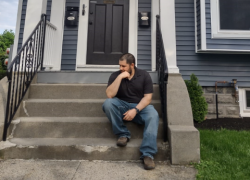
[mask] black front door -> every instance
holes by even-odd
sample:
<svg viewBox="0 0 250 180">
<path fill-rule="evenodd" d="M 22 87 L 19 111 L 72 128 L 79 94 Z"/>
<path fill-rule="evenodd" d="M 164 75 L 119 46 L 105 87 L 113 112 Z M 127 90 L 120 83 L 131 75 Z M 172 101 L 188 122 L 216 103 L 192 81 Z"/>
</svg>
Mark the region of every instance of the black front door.
<svg viewBox="0 0 250 180">
<path fill-rule="evenodd" d="M 128 52 L 128 44 L 129 6 L 129 0 L 98 0 L 94 1 L 90 1 L 89 14 L 88 37 L 87 62 L 87 64 L 110 65 L 117 65 L 120 56 L 124 53 Z"/>
</svg>

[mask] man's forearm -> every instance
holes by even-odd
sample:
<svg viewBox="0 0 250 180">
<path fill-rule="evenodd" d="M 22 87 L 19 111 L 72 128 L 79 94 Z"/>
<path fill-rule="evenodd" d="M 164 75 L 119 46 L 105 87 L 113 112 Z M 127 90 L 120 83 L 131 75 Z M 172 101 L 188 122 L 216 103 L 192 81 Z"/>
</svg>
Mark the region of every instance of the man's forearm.
<svg viewBox="0 0 250 180">
<path fill-rule="evenodd" d="M 122 80 L 122 78 L 118 76 L 115 80 L 106 90 L 106 94 L 108 98 L 112 98 L 115 97 L 118 91 L 120 84 Z"/>
<path fill-rule="evenodd" d="M 153 98 L 145 96 L 144 96 L 136 107 L 141 111 L 143 109 L 151 103 L 151 99 Z"/>
</svg>

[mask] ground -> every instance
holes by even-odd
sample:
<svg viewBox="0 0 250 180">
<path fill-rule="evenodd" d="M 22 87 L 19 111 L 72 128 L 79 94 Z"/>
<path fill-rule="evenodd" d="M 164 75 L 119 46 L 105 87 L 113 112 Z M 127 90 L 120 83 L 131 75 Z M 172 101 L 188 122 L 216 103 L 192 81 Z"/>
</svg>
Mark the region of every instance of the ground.
<svg viewBox="0 0 250 180">
<path fill-rule="evenodd" d="M 195 122 L 194 124 L 196 128 L 201 129 L 219 129 L 223 128 L 231 130 L 250 130 L 250 118 L 219 118 L 218 120 L 216 119 L 210 119 L 206 120 L 201 123 L 199 123 Z"/>
<path fill-rule="evenodd" d="M 193 167 L 189 166 L 174 166 L 170 165 L 169 161 L 163 162 L 157 162 L 154 170 L 147 171 L 143 169 L 143 165 L 140 161 L 128 162 L 119 162 L 97 161 L 73 161 L 39 160 L 7 160 L 3 161 L 0 161 L 0 179 L 3 180 L 70 180 L 113 180 L 190 180 L 194 179 L 197 172 Z"/>
</svg>

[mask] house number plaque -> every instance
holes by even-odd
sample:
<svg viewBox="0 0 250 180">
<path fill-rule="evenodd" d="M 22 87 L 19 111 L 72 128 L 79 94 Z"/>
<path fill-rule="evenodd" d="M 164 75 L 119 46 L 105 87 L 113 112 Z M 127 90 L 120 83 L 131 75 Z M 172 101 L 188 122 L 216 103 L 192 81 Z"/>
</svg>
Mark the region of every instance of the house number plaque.
<svg viewBox="0 0 250 180">
<path fill-rule="evenodd" d="M 107 4 L 114 4 L 115 2 L 115 0 L 104 0 L 104 3 Z"/>
</svg>

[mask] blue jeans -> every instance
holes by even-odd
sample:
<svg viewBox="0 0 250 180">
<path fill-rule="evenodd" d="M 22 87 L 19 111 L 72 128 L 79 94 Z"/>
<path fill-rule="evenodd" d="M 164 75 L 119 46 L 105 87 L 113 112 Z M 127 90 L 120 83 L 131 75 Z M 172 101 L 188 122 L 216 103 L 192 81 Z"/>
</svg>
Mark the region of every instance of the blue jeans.
<svg viewBox="0 0 250 180">
<path fill-rule="evenodd" d="M 132 121 L 138 124 L 145 125 L 143 134 L 143 138 L 142 143 L 140 148 L 140 152 L 142 153 L 141 159 L 145 156 L 150 156 L 153 160 L 153 156 L 157 153 L 157 136 L 159 120 L 159 117 L 157 112 L 152 105 L 149 105 L 146 107 L 138 113 Z M 123 114 L 129 110 L 132 109 L 138 105 L 135 103 L 129 103 L 124 101 L 117 98 L 109 98 L 111 99 L 106 99 L 106 100 L 103 105 L 103 110 L 112 124 L 112 128 L 115 135 L 119 137 L 126 137 L 130 139 L 131 135 L 130 132 L 124 124 L 123 119 Z"/>
</svg>

